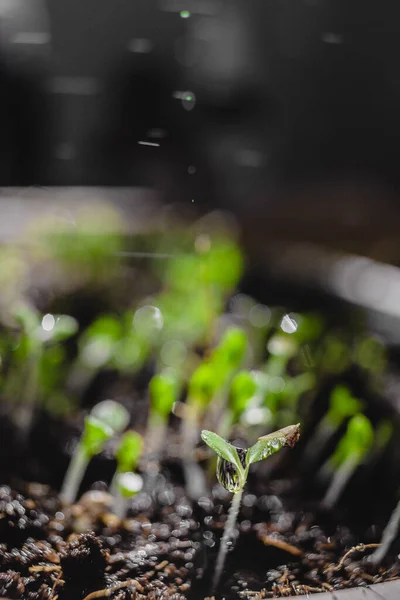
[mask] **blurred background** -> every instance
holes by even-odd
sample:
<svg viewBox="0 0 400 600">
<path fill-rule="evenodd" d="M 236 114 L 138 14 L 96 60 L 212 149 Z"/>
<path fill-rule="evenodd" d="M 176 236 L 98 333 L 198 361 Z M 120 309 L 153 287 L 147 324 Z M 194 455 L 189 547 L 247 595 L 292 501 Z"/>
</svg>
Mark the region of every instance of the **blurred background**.
<svg viewBox="0 0 400 600">
<path fill-rule="evenodd" d="M 283 366 L 286 377 L 316 368 L 318 409 L 308 425 L 310 433 L 325 409 L 336 384 L 345 382 L 365 403 L 365 410 L 375 425 L 383 418 L 398 422 L 400 379 L 400 279 L 398 142 L 400 138 L 400 35 L 400 3 L 390 0 L 303 0 L 0 0 L 0 339 L 3 373 L 1 397 L 9 401 L 22 397 L 15 372 L 32 362 L 31 351 L 43 372 L 31 403 L 47 402 L 36 433 L 36 478 L 61 484 L 56 462 L 69 453 L 61 435 L 62 418 L 108 394 L 140 402 L 152 372 L 171 365 L 133 346 L 121 351 L 124 326 L 142 305 L 156 307 L 157 294 L 170 290 L 169 265 L 175 274 L 172 323 L 179 322 L 182 299 L 198 297 L 187 323 L 198 323 L 204 292 L 182 257 L 197 258 L 213 250 L 215 232 L 222 230 L 232 245 L 243 250 L 243 269 L 235 270 L 236 250 L 217 262 L 219 277 L 233 273 L 218 299 L 220 305 L 208 319 L 237 320 L 254 329 L 250 316 L 231 306 L 243 294 L 273 313 L 272 325 L 265 325 L 262 359 L 271 358 L 265 340 L 282 329 L 282 319 L 317 313 L 324 325 L 313 342 L 313 360 Z M 106 313 L 119 320 L 118 345 L 94 365 L 87 382 L 75 382 L 75 368 L 91 324 Z M 50 356 L 48 365 L 35 355 L 38 331 L 41 345 L 54 327 L 53 313 L 71 315 L 79 325 L 64 351 Z M 384 364 L 358 355 L 365 337 L 385 352 Z M 4 410 L 3 424 L 11 446 L 15 421 L 13 405 Z M 35 327 L 28 327 L 16 309 L 21 302 L 35 315 Z M 61 424 L 46 441 L 41 434 L 47 428 L 46 411 Z M 391 441 L 389 468 L 398 475 L 398 447 Z M 197 359 L 199 339 L 188 340 L 188 356 Z M 397 485 L 393 480 L 385 508 L 387 516 Z M 175 330 L 161 342 L 181 341 Z M 388 475 L 377 461 L 374 474 Z M 210 342 L 199 334 L 202 352 Z M 362 481 L 368 487 L 372 479 L 369 471 Z M 59 379 L 46 378 L 53 368 Z M 211 220 L 197 220 L 212 212 Z"/>
<path fill-rule="evenodd" d="M 0 184 L 4 186 L 139 186 L 156 190 L 163 200 L 209 206 L 222 205 L 239 212 L 265 214 L 276 219 L 278 228 L 292 228 L 299 218 L 311 230 L 317 221 L 323 223 L 323 237 L 359 237 L 358 227 L 372 240 L 383 226 L 392 232 L 398 180 L 397 151 L 400 123 L 398 108 L 400 91 L 398 22 L 400 9 L 394 0 L 384 0 L 377 11 L 376 2 L 317 0 L 254 0 L 244 3 L 238 0 L 92 0 L 63 2 L 59 0 L 2 0 L 0 6 L 1 40 L 1 145 Z"/>
</svg>

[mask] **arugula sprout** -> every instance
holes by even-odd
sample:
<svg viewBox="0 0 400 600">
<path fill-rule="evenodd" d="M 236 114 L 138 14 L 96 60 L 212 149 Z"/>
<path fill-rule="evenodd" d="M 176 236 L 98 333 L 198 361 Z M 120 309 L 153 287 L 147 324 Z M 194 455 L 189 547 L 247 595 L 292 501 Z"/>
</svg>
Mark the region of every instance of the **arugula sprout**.
<svg viewBox="0 0 400 600">
<path fill-rule="evenodd" d="M 329 462 L 331 466 L 335 471 L 330 485 L 325 495 L 323 502 L 323 506 L 328 509 L 332 509 L 337 503 L 348 482 L 373 445 L 374 439 L 374 430 L 368 418 L 361 414 L 357 414 L 349 421 L 346 432 L 339 442 L 335 451 Z"/>
<path fill-rule="evenodd" d="M 110 493 L 114 496 L 116 496 L 118 492 L 118 483 L 120 475 L 124 473 L 135 472 L 143 451 L 143 437 L 135 431 L 131 430 L 126 432 L 122 437 L 116 451 L 115 456 L 117 463 L 116 471 L 110 485 Z"/>
<path fill-rule="evenodd" d="M 148 452 L 158 463 L 164 446 L 166 432 L 168 424 L 168 420 L 174 405 L 178 399 L 180 387 L 178 378 L 171 372 L 166 371 L 154 375 L 150 381 L 149 386 L 149 393 L 150 401 L 148 425 L 146 436 L 146 442 L 145 446 Z"/>
<path fill-rule="evenodd" d="M 91 415 L 100 421 L 108 425 L 112 429 L 115 434 L 122 433 L 129 423 L 130 417 L 129 413 L 123 405 L 111 399 L 107 399 L 96 404 L 91 411 Z"/>
<path fill-rule="evenodd" d="M 60 494 L 60 498 L 64 504 L 72 504 L 75 500 L 87 466 L 91 458 L 102 451 L 106 442 L 113 436 L 114 430 L 104 422 L 91 415 L 85 418 L 83 435 L 74 451 L 64 479 Z"/>
<path fill-rule="evenodd" d="M 135 472 L 137 466 L 143 450 L 143 440 L 141 436 L 134 431 L 129 431 L 124 434 L 116 451 L 117 469 L 110 486 L 110 491 L 115 499 L 115 512 L 121 519 L 125 516 L 128 506 L 127 501 L 143 488 L 143 478 Z"/>
<path fill-rule="evenodd" d="M 314 463 L 323 448 L 332 437 L 341 425 L 348 419 L 360 412 L 363 407 L 363 402 L 354 396 L 349 388 L 344 385 L 337 385 L 333 390 L 331 394 L 329 408 L 325 415 L 318 425 L 313 435 L 306 446 L 304 453 L 304 457 L 310 464 Z"/>
<path fill-rule="evenodd" d="M 221 542 L 213 579 L 212 592 L 218 587 L 226 558 L 229 542 L 232 537 L 240 506 L 243 490 L 246 483 L 250 465 L 269 457 L 284 447 L 293 447 L 299 439 L 300 433 L 300 427 L 298 423 L 262 437 L 251 447 L 247 450 L 236 447 L 214 432 L 203 430 L 201 436 L 203 440 L 218 456 L 217 465 L 217 475 L 219 483 L 226 489 L 233 493 L 233 497 Z"/>
</svg>

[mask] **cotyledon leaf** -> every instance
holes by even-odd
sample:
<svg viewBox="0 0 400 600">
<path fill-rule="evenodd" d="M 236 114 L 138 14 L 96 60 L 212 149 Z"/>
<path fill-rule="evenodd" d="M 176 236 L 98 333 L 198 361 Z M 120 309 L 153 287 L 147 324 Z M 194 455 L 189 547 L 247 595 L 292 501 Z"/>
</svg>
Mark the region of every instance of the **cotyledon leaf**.
<svg viewBox="0 0 400 600">
<path fill-rule="evenodd" d="M 247 464 L 249 465 L 267 458 L 278 451 L 284 446 L 293 447 L 299 439 L 300 433 L 300 424 L 289 426 L 259 438 L 257 442 L 248 450 L 246 458 Z"/>
</svg>

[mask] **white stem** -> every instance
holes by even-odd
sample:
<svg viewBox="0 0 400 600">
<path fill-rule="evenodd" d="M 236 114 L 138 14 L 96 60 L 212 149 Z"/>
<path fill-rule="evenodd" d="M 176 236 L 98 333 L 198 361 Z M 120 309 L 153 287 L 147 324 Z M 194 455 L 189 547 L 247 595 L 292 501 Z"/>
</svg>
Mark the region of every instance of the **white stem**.
<svg viewBox="0 0 400 600">
<path fill-rule="evenodd" d="M 60 493 L 60 497 L 63 503 L 68 504 L 72 504 L 75 500 L 82 480 L 89 461 L 87 455 L 83 450 L 79 443 L 72 457 L 64 479 Z"/>
<path fill-rule="evenodd" d="M 194 405 L 187 404 L 187 412 L 182 423 L 182 447 L 183 465 L 187 491 L 190 498 L 195 501 L 206 494 L 207 489 L 204 472 L 193 458 L 193 454 L 199 435 L 199 429 L 198 425 L 199 419 L 199 414 Z"/>
<path fill-rule="evenodd" d="M 115 515 L 121 519 L 121 520 L 125 518 L 127 512 L 128 506 L 128 498 L 124 497 L 121 493 L 117 492 L 114 503 L 114 511 Z"/>
<path fill-rule="evenodd" d="M 383 532 L 381 544 L 370 557 L 369 560 L 375 565 L 379 564 L 383 560 L 389 549 L 393 541 L 396 537 L 399 529 L 400 521 L 400 500 L 392 513 L 388 523 L 385 528 Z"/>
<path fill-rule="evenodd" d="M 194 407 L 189 405 L 185 416 L 182 423 L 182 444 L 183 456 L 186 458 L 191 458 L 198 439 L 199 439 L 199 435 L 198 418 L 199 418 L 198 411 Z"/>
<path fill-rule="evenodd" d="M 331 509 L 335 506 L 348 482 L 359 464 L 359 455 L 356 453 L 349 456 L 338 469 L 335 473 L 328 489 L 322 503 L 325 508 Z"/>
<path fill-rule="evenodd" d="M 242 498 L 243 490 L 240 490 L 234 494 L 232 500 L 224 530 L 223 536 L 221 540 L 220 546 L 215 569 L 212 585 L 212 593 L 215 591 L 219 583 L 224 566 L 228 549 L 228 544 L 233 535 L 234 530 L 238 515 Z"/>
<path fill-rule="evenodd" d="M 183 459 L 183 466 L 186 484 L 186 487 L 188 495 L 191 500 L 196 501 L 203 496 L 207 495 L 207 489 L 205 475 L 203 470 L 196 461 L 191 458 Z"/>
<path fill-rule="evenodd" d="M 120 471 L 117 469 L 112 479 L 108 490 L 111 495 L 115 498 L 117 497 L 118 493 L 118 489 L 117 482 Z"/>
<path fill-rule="evenodd" d="M 164 444 L 167 426 L 165 420 L 155 415 L 150 420 L 146 437 L 146 442 L 145 446 L 147 449 L 149 457 L 150 456 L 157 461 L 161 459 Z"/>
</svg>

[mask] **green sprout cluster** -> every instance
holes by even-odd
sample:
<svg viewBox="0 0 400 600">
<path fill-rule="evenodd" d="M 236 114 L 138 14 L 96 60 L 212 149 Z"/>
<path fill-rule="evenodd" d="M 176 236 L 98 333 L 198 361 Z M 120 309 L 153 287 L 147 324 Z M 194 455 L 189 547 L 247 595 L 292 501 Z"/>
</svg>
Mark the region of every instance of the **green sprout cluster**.
<svg viewBox="0 0 400 600">
<path fill-rule="evenodd" d="M 144 485 L 137 466 L 146 474 L 160 471 L 175 417 L 181 417 L 179 445 L 189 496 L 195 499 L 210 492 L 207 474 L 216 472 L 219 482 L 234 495 L 218 559 L 214 587 L 218 584 L 228 540 L 231 536 L 250 466 L 295 443 L 298 433 L 297 421 L 304 421 L 313 407 L 311 403 L 334 377 L 338 383 L 332 390 L 329 405 L 302 455 L 305 463 L 314 464 L 336 435 L 340 440 L 324 467 L 330 479 L 323 506 L 333 509 L 354 472 L 363 462 L 379 459 L 393 435 L 393 424 L 384 420 L 373 427 L 363 412 L 364 404 L 344 382 L 349 368 L 356 368 L 368 386 L 380 391 L 387 359 L 385 346 L 378 337 L 327 324 L 318 314 L 290 314 L 281 307 L 266 307 L 247 295 L 236 292 L 246 262 L 231 230 L 214 228 L 207 219 L 183 230 L 163 225 L 161 233 L 131 239 L 127 249 L 123 237 L 124 225 L 117 212 L 102 204 L 93 211 L 82 210 L 75 223 L 66 219 L 52 220 L 49 228 L 43 223 L 32 231 L 33 248 L 0 248 L 0 324 L 1 393 L 12 405 L 13 417 L 28 434 L 37 411 L 44 409 L 60 417 L 75 408 L 93 381 L 105 370 L 110 371 L 130 390 L 135 389 L 137 375 L 147 373 L 146 366 L 155 365 L 148 386 L 148 421 L 143 436 L 129 429 L 129 415 L 124 407 L 110 399 L 99 403 L 84 420 L 83 434 L 75 449 L 60 494 L 65 504 L 75 503 L 88 463 L 106 447 L 114 452 L 116 470 L 110 485 L 116 514 L 123 519 L 131 499 Z M 44 298 L 48 292 L 52 307 L 47 314 L 33 305 L 30 271 L 47 273 Z M 80 293 L 92 312 L 89 320 L 72 317 Z M 248 449 L 238 448 L 229 442 L 238 433 L 252 444 Z M 44 307 L 45 301 L 41 296 L 36 306 Z M 197 447 L 201 436 L 207 447 Z"/>
<path fill-rule="evenodd" d="M 186 456 L 190 456 L 198 439 L 198 427 L 207 414 L 211 420 L 218 421 L 224 413 L 226 401 L 226 395 L 234 375 L 240 367 L 245 358 L 248 345 L 247 333 L 243 329 L 236 327 L 230 327 L 223 334 L 220 341 L 210 354 L 194 371 L 188 383 L 188 390 L 185 411 L 185 417 L 182 428 L 183 444 Z"/>
<path fill-rule="evenodd" d="M 124 431 L 129 423 L 130 417 L 128 412 L 123 405 L 112 400 L 105 400 L 94 406 L 90 414 L 85 418 L 83 433 L 73 453 L 72 459 L 67 470 L 60 493 L 60 498 L 64 504 L 72 504 L 76 499 L 84 474 L 91 459 L 103 450 L 107 442 Z M 141 436 L 133 431 L 126 431 L 121 438 L 115 454 L 117 465 L 116 472 L 110 486 L 110 490 L 115 498 L 115 511 L 121 518 L 125 515 L 127 508 L 127 501 L 142 488 L 142 478 L 135 472 L 143 449 L 143 442 Z"/>
</svg>

